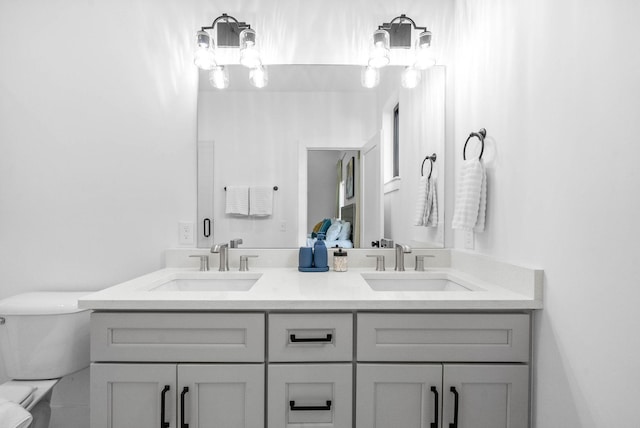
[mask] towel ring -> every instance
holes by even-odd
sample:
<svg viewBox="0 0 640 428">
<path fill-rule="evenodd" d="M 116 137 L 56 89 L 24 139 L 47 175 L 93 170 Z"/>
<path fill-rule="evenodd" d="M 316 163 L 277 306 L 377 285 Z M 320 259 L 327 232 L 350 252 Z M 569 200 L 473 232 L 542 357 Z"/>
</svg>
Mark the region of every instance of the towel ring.
<svg viewBox="0 0 640 428">
<path fill-rule="evenodd" d="M 464 146 L 463 151 L 463 160 L 466 160 L 466 149 L 468 141 L 473 137 L 477 137 L 480 141 L 482 145 L 481 150 L 479 157 L 479 159 L 481 159 L 483 154 L 484 148 L 484 140 L 486 136 L 486 130 L 485 128 L 481 128 L 476 134 L 476 132 L 472 132 L 467 139 Z"/>
<path fill-rule="evenodd" d="M 428 156 L 423 160 L 421 168 L 421 176 L 424 176 L 424 165 L 427 159 L 430 160 L 430 169 L 428 177 L 430 179 L 433 171 L 433 165 L 437 158 L 436 152 L 431 155 L 432 156 Z"/>
<path fill-rule="evenodd" d="M 279 190 L 278 189 L 278 186 L 274 186 L 273 189 L 275 191 Z M 225 192 L 227 189 L 226 185 L 224 188 Z"/>
</svg>

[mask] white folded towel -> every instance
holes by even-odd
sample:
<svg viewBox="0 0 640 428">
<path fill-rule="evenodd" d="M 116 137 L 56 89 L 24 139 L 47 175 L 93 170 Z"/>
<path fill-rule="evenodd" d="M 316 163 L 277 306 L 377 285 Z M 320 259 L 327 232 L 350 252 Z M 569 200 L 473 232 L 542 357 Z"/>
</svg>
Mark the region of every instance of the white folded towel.
<svg viewBox="0 0 640 428">
<path fill-rule="evenodd" d="M 226 214 L 243 215 L 249 215 L 249 186 L 227 186 L 226 191 L 226 207 L 225 212 Z"/>
<path fill-rule="evenodd" d="M 272 215 L 273 209 L 273 187 L 265 186 L 254 186 L 250 188 L 249 195 L 249 214 L 255 216 L 268 216 Z"/>
<path fill-rule="evenodd" d="M 477 158 L 463 161 L 462 168 L 457 189 L 453 219 L 452 224 L 452 229 L 471 230 L 479 232 L 484 230 L 486 207 L 486 174 L 485 169 L 481 161 Z"/>
<path fill-rule="evenodd" d="M 31 423 L 33 418 L 31 414 L 21 406 L 3 398 L 0 398 L 0 428 L 27 428 Z"/>
</svg>

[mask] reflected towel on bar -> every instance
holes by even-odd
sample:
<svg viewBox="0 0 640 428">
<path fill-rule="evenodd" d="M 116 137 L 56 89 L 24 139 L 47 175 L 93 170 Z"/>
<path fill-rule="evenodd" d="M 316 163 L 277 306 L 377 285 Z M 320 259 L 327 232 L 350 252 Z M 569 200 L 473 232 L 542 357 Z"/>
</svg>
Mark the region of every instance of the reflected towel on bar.
<svg viewBox="0 0 640 428">
<path fill-rule="evenodd" d="M 485 169 L 481 161 L 477 159 L 464 160 L 457 188 L 452 226 L 453 229 L 457 229 L 480 232 L 484 230 L 486 207 L 486 174 Z"/>
<path fill-rule="evenodd" d="M 246 216 L 249 215 L 249 186 L 227 186 L 226 191 L 226 207 L 225 214 L 242 215 Z"/>
<path fill-rule="evenodd" d="M 419 181 L 415 215 L 414 222 L 414 226 L 437 227 L 438 221 L 437 198 L 437 189 L 435 177 L 430 179 L 426 177 L 422 176 Z"/>
<path fill-rule="evenodd" d="M 437 191 L 436 178 L 432 177 L 433 178 L 428 179 L 426 204 L 424 213 L 423 222 L 424 226 L 429 227 L 437 227 L 438 223 Z"/>
<path fill-rule="evenodd" d="M 421 176 L 418 185 L 418 191 L 417 195 L 415 216 L 414 223 L 415 226 L 424 226 L 424 218 L 425 210 L 427 202 L 428 182 L 428 178 L 424 176 Z"/>
<path fill-rule="evenodd" d="M 31 414 L 20 405 L 4 399 L 0 397 L 0 427 L 5 428 L 27 428 L 31 423 L 33 418 Z"/>
<path fill-rule="evenodd" d="M 268 216 L 272 215 L 273 209 L 273 187 L 265 186 L 254 186 L 250 188 L 249 195 L 249 214 L 253 216 Z"/>
</svg>

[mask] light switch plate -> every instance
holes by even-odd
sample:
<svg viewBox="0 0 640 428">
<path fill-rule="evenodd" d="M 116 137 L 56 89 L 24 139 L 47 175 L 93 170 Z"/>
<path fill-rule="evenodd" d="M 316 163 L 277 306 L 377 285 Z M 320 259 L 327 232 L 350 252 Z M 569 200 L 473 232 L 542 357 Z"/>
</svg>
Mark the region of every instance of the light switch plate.
<svg viewBox="0 0 640 428">
<path fill-rule="evenodd" d="M 179 236 L 178 243 L 181 245 L 194 245 L 194 222 L 188 222 L 180 221 L 179 224 Z"/>
</svg>

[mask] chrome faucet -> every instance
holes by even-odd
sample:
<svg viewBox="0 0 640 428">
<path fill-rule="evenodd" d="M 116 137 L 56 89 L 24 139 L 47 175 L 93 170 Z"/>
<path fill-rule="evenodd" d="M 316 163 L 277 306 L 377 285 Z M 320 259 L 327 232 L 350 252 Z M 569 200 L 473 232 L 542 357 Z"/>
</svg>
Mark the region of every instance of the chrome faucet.
<svg viewBox="0 0 640 428">
<path fill-rule="evenodd" d="M 237 238 L 235 239 L 231 239 L 230 242 L 230 248 L 238 248 L 241 243 L 242 245 L 243 241 L 241 238 Z"/>
<path fill-rule="evenodd" d="M 395 271 L 405 271 L 404 262 L 404 254 L 411 253 L 411 248 L 407 245 L 399 244 L 395 244 Z"/>
<path fill-rule="evenodd" d="M 211 253 L 219 253 L 219 271 L 229 271 L 228 252 L 229 244 L 226 243 L 222 244 L 218 244 L 214 245 L 211 249 Z"/>
</svg>

